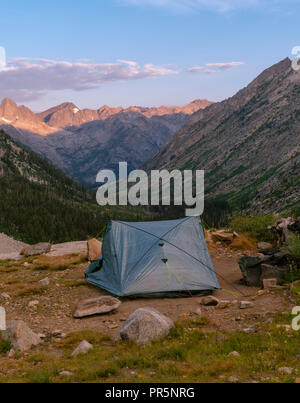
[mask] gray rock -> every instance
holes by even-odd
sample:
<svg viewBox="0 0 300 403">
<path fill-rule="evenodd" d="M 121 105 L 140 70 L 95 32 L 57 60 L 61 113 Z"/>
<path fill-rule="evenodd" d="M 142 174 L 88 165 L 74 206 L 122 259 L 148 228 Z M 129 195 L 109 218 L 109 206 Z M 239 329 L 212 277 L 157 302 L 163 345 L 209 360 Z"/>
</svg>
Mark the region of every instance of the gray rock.
<svg viewBox="0 0 300 403">
<path fill-rule="evenodd" d="M 293 369 L 288 367 L 280 367 L 282 368 L 278 368 L 278 372 L 283 373 L 281 374 L 292 375 L 293 371 Z"/>
<path fill-rule="evenodd" d="M 240 354 L 236 351 L 232 351 L 234 352 L 229 353 L 229 357 L 240 357 Z"/>
<path fill-rule="evenodd" d="M 48 277 L 47 278 L 40 280 L 39 283 L 41 286 L 48 286 L 50 285 L 50 281 Z"/>
<path fill-rule="evenodd" d="M 259 251 L 263 253 L 265 252 L 269 252 L 273 250 L 273 248 L 272 244 L 265 242 L 259 242 L 257 245 Z"/>
<path fill-rule="evenodd" d="M 73 376 L 73 373 L 69 371 L 63 371 L 59 373 L 59 375 L 65 377 L 69 377 Z"/>
<path fill-rule="evenodd" d="M 50 252 L 51 248 L 51 244 L 47 243 L 40 243 L 38 244 L 24 247 L 22 251 L 21 250 L 21 255 L 25 256 L 26 257 L 36 256 Z"/>
<path fill-rule="evenodd" d="M 133 313 L 123 325 L 120 332 L 121 338 L 124 340 L 132 340 L 139 344 L 146 344 L 165 336 L 168 335 L 174 326 L 173 321 L 167 317 L 161 314 L 156 310 L 152 308 L 140 308 Z"/>
<path fill-rule="evenodd" d="M 262 283 L 264 279 L 276 279 L 278 284 L 282 284 L 285 278 L 289 272 L 290 271 L 290 267 L 289 266 L 285 266 L 277 267 L 267 264 L 262 264 L 261 267 L 261 279 Z"/>
<path fill-rule="evenodd" d="M 272 278 L 268 279 L 264 279 L 263 282 L 263 287 L 265 290 L 268 289 L 276 288 L 277 286 L 277 279 L 275 278 Z"/>
<path fill-rule="evenodd" d="M 261 264 L 264 260 L 264 258 L 259 256 L 260 257 L 255 257 L 245 256 L 238 259 L 238 263 L 243 276 L 243 280 L 246 285 L 251 286 L 259 286 L 261 282 L 260 278 L 261 276 Z"/>
<path fill-rule="evenodd" d="M 209 296 L 202 298 L 201 303 L 202 305 L 207 306 L 216 306 L 218 305 L 220 301 L 216 298 L 212 296 Z"/>
<path fill-rule="evenodd" d="M 254 307 L 254 304 L 252 302 L 248 301 L 241 301 L 240 304 L 240 309 L 245 309 L 249 308 Z"/>
<path fill-rule="evenodd" d="M 22 321 L 12 321 L 7 323 L 7 329 L 1 333 L 4 340 L 10 341 L 14 349 L 23 352 L 29 351 L 32 347 L 39 345 L 41 341 L 40 337 L 36 334 Z"/>
<path fill-rule="evenodd" d="M 96 298 L 85 300 L 78 306 L 74 314 L 74 318 L 82 318 L 95 315 L 107 314 L 108 313 L 116 310 L 121 306 L 121 301 L 113 297 L 109 296 L 104 296 Z"/>
<path fill-rule="evenodd" d="M 87 354 L 93 347 L 90 343 L 86 341 L 82 341 L 77 348 L 73 351 L 72 356 L 75 357 L 82 354 Z"/>
</svg>

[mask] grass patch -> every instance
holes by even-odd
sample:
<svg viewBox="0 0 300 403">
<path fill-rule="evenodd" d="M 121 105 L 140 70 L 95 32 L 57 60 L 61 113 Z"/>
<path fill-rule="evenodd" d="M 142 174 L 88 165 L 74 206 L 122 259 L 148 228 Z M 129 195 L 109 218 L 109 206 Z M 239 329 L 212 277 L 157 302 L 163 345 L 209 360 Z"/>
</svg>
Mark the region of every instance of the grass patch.
<svg viewBox="0 0 300 403">
<path fill-rule="evenodd" d="M 230 220 L 229 225 L 232 231 L 235 231 L 241 234 L 249 234 L 251 238 L 253 238 L 259 241 L 271 242 L 272 243 L 276 241 L 276 234 L 274 234 L 268 230 L 268 226 L 274 225 L 275 221 L 275 216 L 272 214 L 262 216 L 252 216 L 254 217 L 246 216 L 239 216 L 235 217 Z"/>
</svg>

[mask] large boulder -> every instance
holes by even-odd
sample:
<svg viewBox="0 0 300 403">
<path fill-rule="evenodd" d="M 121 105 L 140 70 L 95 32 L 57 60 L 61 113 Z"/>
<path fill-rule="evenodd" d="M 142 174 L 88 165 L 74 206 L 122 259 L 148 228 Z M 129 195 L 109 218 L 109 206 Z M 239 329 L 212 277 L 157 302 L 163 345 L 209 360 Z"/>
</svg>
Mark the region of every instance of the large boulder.
<svg viewBox="0 0 300 403">
<path fill-rule="evenodd" d="M 6 330 L 2 332 L 2 338 L 5 340 L 10 341 L 14 349 L 23 352 L 25 352 L 29 350 L 33 347 L 38 345 L 41 341 L 40 337 L 36 334 L 22 321 L 12 321 L 7 323 Z"/>
<path fill-rule="evenodd" d="M 88 260 L 92 262 L 95 261 L 97 261 L 102 254 L 102 243 L 96 239 L 92 239 L 88 241 Z"/>
<path fill-rule="evenodd" d="M 86 300 L 79 304 L 74 314 L 74 318 L 78 318 L 77 319 L 95 315 L 107 314 L 108 313 L 116 310 L 121 306 L 121 301 L 113 297 L 109 296 L 102 296 L 100 297 Z"/>
<path fill-rule="evenodd" d="M 147 344 L 164 336 L 168 335 L 174 326 L 173 321 L 167 317 L 161 314 L 156 310 L 152 308 L 140 308 L 133 313 L 122 326 L 120 333 L 123 340 L 132 340 L 139 344 Z"/>
<path fill-rule="evenodd" d="M 38 244 L 24 247 L 21 252 L 21 256 L 22 255 L 26 257 L 36 256 L 44 254 L 50 252 L 51 248 L 51 244 L 49 243 L 40 243 Z"/>
<path fill-rule="evenodd" d="M 267 264 L 262 264 L 261 267 L 261 279 L 262 283 L 264 279 L 276 279 L 278 284 L 282 284 L 283 282 L 290 270 L 289 266 L 280 266 L 280 267 Z"/>
<path fill-rule="evenodd" d="M 261 284 L 261 263 L 266 260 L 262 257 L 258 256 L 259 257 L 244 256 L 240 258 L 239 257 L 238 262 L 239 266 L 243 276 L 243 280 L 246 285 L 251 286 L 260 286 Z"/>
</svg>

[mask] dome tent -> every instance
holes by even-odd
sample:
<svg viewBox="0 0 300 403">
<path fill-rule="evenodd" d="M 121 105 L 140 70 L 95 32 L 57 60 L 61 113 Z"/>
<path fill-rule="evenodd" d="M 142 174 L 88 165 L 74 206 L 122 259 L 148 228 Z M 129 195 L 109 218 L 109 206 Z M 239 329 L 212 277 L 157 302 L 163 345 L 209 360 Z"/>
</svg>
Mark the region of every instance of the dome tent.
<svg viewBox="0 0 300 403">
<path fill-rule="evenodd" d="M 115 221 L 110 222 L 105 233 L 103 244 L 103 258 L 97 263 L 93 263 L 86 272 L 86 278 L 89 283 L 100 287 L 117 296 L 141 296 L 179 292 L 196 292 L 211 291 L 220 288 L 211 258 L 208 250 L 202 225 L 198 218 L 194 217 L 176 220 L 138 223 Z"/>
</svg>

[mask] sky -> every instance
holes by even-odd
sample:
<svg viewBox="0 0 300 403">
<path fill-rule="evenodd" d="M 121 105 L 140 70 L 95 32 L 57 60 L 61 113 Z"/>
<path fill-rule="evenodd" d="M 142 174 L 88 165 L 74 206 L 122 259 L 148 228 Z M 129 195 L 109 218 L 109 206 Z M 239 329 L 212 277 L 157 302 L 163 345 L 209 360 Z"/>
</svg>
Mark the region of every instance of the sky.
<svg viewBox="0 0 300 403">
<path fill-rule="evenodd" d="M 1 3 L 0 16 L 0 100 L 7 96 L 37 112 L 66 101 L 75 103 L 79 108 L 98 108 L 103 105 L 116 106 L 138 105 L 143 106 L 184 105 L 196 99 L 219 101 L 233 95 L 247 84 L 266 68 L 287 57 L 292 58 L 292 48 L 300 45 L 300 0 L 77 0 L 54 0 L 50 1 L 30 0 L 13 0 Z"/>
</svg>

